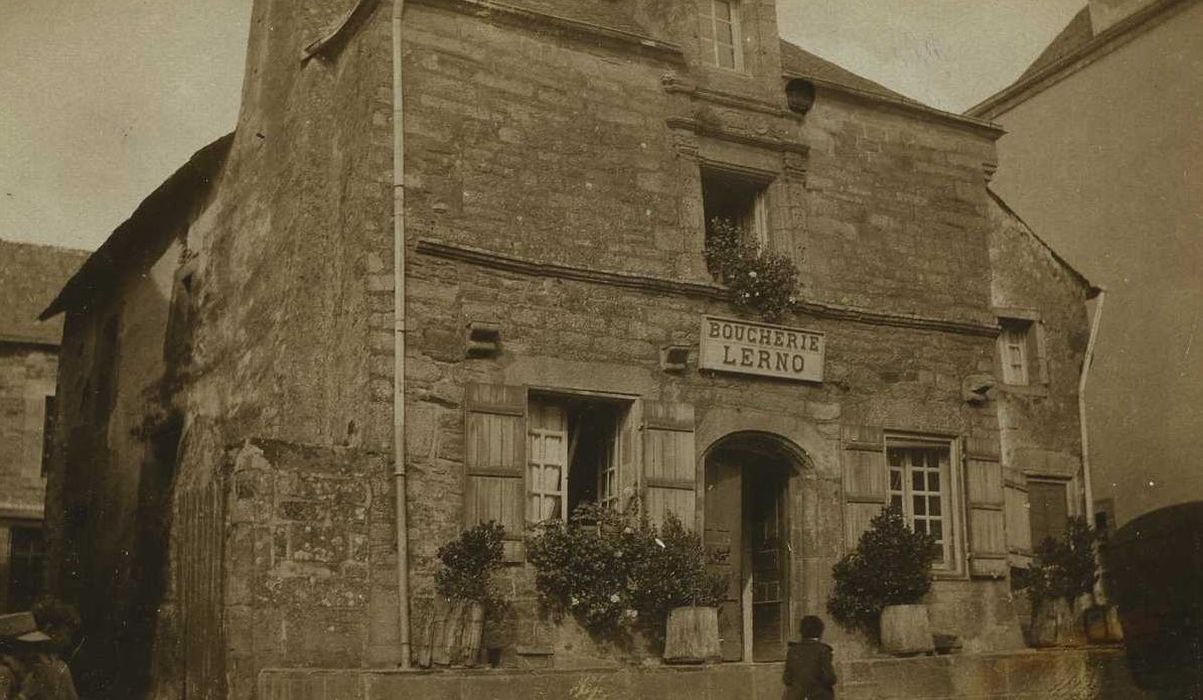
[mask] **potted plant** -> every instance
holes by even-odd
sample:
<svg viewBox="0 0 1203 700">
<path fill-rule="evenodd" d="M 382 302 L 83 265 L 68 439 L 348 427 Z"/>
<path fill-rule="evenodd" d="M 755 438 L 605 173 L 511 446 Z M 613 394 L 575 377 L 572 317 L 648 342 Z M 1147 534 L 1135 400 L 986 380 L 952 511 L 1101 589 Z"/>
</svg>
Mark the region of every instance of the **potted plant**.
<svg viewBox="0 0 1203 700">
<path fill-rule="evenodd" d="M 706 571 L 702 540 L 670 513 L 660 533 L 639 515 L 637 503 L 623 512 L 593 504 L 579 507 L 567 522 L 553 520 L 538 524 L 528 540 L 528 559 L 535 569 L 535 583 L 544 601 L 571 615 L 593 636 L 614 640 L 639 636 L 645 641 L 669 641 L 665 655 L 675 661 L 701 662 L 718 656 L 717 604 L 722 594 L 722 579 Z"/>
<path fill-rule="evenodd" d="M 463 530 L 458 537 L 440 547 L 437 553 L 442 565 L 434 576 L 438 595 L 427 620 L 425 633 L 418 650 L 418 666 L 475 666 L 479 657 L 486 613 L 501 607 L 503 602 L 493 586 L 492 575 L 502 564 L 504 527 L 494 521 Z"/>
<path fill-rule="evenodd" d="M 932 652 L 933 644 L 927 607 L 918 603 L 931 588 L 931 565 L 937 555 L 934 537 L 914 531 L 908 526 L 898 506 L 890 506 L 872 519 L 868 530 L 861 535 L 856 548 L 844 556 L 833 568 L 835 587 L 828 601 L 828 610 L 837 621 L 846 627 L 859 630 L 878 639 L 884 651 L 897 654 Z"/>
<path fill-rule="evenodd" d="M 1031 645 L 1036 647 L 1081 645 L 1085 640 L 1085 629 L 1082 617 L 1098 577 L 1095 555 L 1096 534 L 1083 517 L 1074 517 L 1067 522 L 1063 537 L 1057 539 L 1048 537 L 1036 547 L 1034 564 L 1026 575 L 1026 587 L 1032 607 Z"/>
<path fill-rule="evenodd" d="M 723 599 L 726 582 L 722 576 L 707 569 L 704 547 L 700 536 L 686 528 L 675 514 L 670 511 L 655 543 L 639 572 L 637 607 L 643 609 L 650 624 L 664 624 L 664 660 L 668 663 L 702 663 L 719 659 L 721 655 L 718 622 L 718 606 Z"/>
</svg>

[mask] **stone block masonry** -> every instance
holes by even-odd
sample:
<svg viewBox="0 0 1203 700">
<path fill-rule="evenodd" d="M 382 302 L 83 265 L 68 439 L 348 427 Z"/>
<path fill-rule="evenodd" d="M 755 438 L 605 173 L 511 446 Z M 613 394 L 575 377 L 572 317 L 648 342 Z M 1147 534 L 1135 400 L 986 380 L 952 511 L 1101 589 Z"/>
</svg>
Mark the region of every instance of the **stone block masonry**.
<svg viewBox="0 0 1203 700">
<path fill-rule="evenodd" d="M 780 700 L 782 663 L 686 667 L 660 667 L 529 672 L 499 671 L 408 673 L 382 671 L 266 669 L 258 679 L 261 700 L 383 700 L 387 698 L 438 698 L 442 700 L 560 700 L 567 697 L 599 700 Z M 843 700 L 1152 700 L 1153 695 L 1134 686 L 1121 651 L 1111 649 L 1086 652 L 1069 650 L 998 655 L 927 657 L 857 661 L 837 664 L 837 695 Z"/>
</svg>

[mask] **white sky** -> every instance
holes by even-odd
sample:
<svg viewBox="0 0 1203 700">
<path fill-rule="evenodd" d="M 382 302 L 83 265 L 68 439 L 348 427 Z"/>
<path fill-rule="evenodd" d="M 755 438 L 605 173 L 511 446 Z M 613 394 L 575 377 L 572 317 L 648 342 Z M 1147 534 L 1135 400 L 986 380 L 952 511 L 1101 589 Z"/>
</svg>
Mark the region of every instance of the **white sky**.
<svg viewBox="0 0 1203 700">
<path fill-rule="evenodd" d="M 230 130 L 236 123 L 251 0 L 0 0 L 0 238 L 94 249 L 161 182 L 199 148 Z M 1010 83 L 1085 4 L 1085 0 L 778 0 L 781 36 L 848 69 L 936 107 L 959 112 Z"/>
</svg>

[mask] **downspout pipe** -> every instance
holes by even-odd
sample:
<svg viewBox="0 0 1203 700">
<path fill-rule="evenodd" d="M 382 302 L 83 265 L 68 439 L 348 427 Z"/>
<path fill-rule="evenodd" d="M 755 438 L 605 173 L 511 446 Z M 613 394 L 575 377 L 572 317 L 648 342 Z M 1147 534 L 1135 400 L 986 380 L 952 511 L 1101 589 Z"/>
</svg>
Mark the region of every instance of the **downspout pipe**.
<svg viewBox="0 0 1203 700">
<path fill-rule="evenodd" d="M 406 414 L 405 408 L 406 298 L 405 290 L 406 240 L 405 214 L 402 19 L 405 0 L 393 0 L 391 22 L 392 26 L 393 164 L 393 274 L 394 298 L 393 435 L 398 591 L 398 627 L 402 669 L 412 668 L 408 549 L 407 475 L 405 445 Z"/>
<path fill-rule="evenodd" d="M 1089 338 L 1080 375 L 1078 389 L 1078 400 L 1083 481 L 1083 493 L 1088 524 L 1093 525 L 1094 505 L 1092 478 L 1089 456 L 1089 438 L 1087 420 L 1086 390 L 1089 373 L 1093 360 L 1105 299 L 1105 290 L 1096 286 L 1095 291 L 1096 304 L 1092 317 Z"/>
</svg>

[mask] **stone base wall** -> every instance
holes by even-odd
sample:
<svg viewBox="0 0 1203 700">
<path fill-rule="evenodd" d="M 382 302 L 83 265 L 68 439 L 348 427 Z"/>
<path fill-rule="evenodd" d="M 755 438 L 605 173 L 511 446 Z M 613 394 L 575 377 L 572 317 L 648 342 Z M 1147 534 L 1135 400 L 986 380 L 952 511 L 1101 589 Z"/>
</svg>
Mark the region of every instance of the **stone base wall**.
<svg viewBox="0 0 1203 700">
<path fill-rule="evenodd" d="M 411 672 L 388 671 L 269 669 L 260 673 L 258 691 L 260 700 L 372 700 L 401 697 L 458 699 L 493 698 L 497 700 L 547 698 L 587 698 L 598 700 L 645 698 L 660 700 L 778 700 L 782 694 L 782 663 L 681 667 L 652 667 L 529 672 L 493 671 Z M 1133 685 L 1122 650 L 1115 649 L 1026 652 L 1002 655 L 969 655 L 863 660 L 837 663 L 837 695 L 844 700 L 858 700 L 982 698 L 1028 700 L 1140 699 L 1154 697 Z"/>
</svg>

